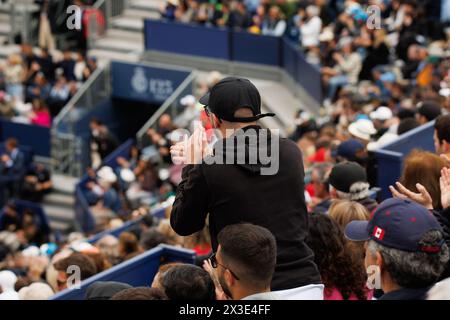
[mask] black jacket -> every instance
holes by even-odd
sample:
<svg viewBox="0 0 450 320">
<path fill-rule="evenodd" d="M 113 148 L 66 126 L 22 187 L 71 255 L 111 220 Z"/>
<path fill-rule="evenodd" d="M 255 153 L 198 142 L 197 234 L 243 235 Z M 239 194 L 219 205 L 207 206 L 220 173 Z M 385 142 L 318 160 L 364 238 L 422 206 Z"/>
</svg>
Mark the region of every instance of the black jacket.
<svg viewBox="0 0 450 320">
<path fill-rule="evenodd" d="M 439 222 L 443 230 L 445 242 L 450 249 L 450 208 L 447 208 L 443 210 L 434 210 L 433 213 Z M 442 280 L 447 278 L 450 277 L 450 260 L 447 264 L 445 269 L 443 273 L 440 278 Z"/>
<path fill-rule="evenodd" d="M 384 294 L 379 300 L 424 300 L 426 299 L 426 295 L 429 289 L 430 288 L 416 289 L 408 289 L 404 288 L 388 293 Z"/>
<path fill-rule="evenodd" d="M 217 250 L 217 235 L 225 226 L 242 222 L 253 223 L 267 228 L 273 233 L 277 241 L 277 264 L 272 284 L 272 290 L 281 290 L 294 288 L 310 284 L 320 284 L 320 277 L 317 267 L 313 261 L 313 251 L 304 243 L 308 230 L 308 217 L 304 197 L 304 171 L 301 152 L 294 142 L 276 137 L 279 141 L 279 172 L 274 175 L 261 175 L 260 171 L 264 166 L 258 158 L 258 164 L 249 164 L 248 157 L 245 164 L 212 164 L 188 165 L 183 169 L 182 180 L 178 188 L 171 216 L 171 225 L 178 234 L 186 236 L 201 230 L 209 212 L 209 227 L 213 249 Z M 247 140 L 246 150 L 258 150 L 264 147 Z M 244 129 L 247 135 L 250 129 L 255 129 L 258 133 L 261 127 L 249 126 Z M 224 147 L 224 154 L 231 152 L 235 154 L 235 147 L 229 148 Z M 215 144 L 215 155 L 219 155 L 222 149 Z M 227 139 L 235 139 L 235 135 Z"/>
</svg>

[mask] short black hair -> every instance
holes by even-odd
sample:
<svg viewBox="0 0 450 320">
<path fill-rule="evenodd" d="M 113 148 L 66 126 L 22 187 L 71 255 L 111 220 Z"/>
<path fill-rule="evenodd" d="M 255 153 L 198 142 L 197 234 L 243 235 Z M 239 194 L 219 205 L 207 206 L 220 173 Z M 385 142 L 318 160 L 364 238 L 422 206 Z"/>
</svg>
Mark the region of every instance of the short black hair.
<svg viewBox="0 0 450 320">
<path fill-rule="evenodd" d="M 249 285 L 256 288 L 265 288 L 269 286 L 271 282 L 275 268 L 277 251 L 275 238 L 269 230 L 263 227 L 246 223 L 230 225 L 222 229 L 218 236 L 218 242 L 221 248 L 221 255 L 224 262 L 238 276 L 240 280 Z"/>
<path fill-rule="evenodd" d="M 450 115 L 448 114 L 446 115 L 442 115 L 436 119 L 436 121 L 434 127 L 436 131 L 437 135 L 438 138 L 440 142 L 445 141 L 450 144 Z"/>
<path fill-rule="evenodd" d="M 420 102 L 418 113 L 426 118 L 428 122 L 435 120 L 438 116 L 440 116 L 442 111 L 441 107 L 437 102 L 433 101 L 425 101 L 421 103 Z"/>
<path fill-rule="evenodd" d="M 110 300 L 167 300 L 167 296 L 165 294 L 162 290 L 157 288 L 143 287 L 138 287 L 134 288 L 131 288 L 123 290 L 119 292 L 112 296 Z"/>
<path fill-rule="evenodd" d="M 398 135 L 401 135 L 420 126 L 420 125 L 416 119 L 414 118 L 406 118 L 402 120 L 401 121 L 398 127 L 397 132 Z"/>
<path fill-rule="evenodd" d="M 215 300 L 215 285 L 208 272 L 197 266 L 186 264 L 172 266 L 163 276 L 161 283 L 169 300 L 182 301 L 202 301 L 202 302 Z"/>
<path fill-rule="evenodd" d="M 81 253 L 74 252 L 69 256 L 54 263 L 54 268 L 59 271 L 67 272 L 68 267 L 74 265 L 78 266 L 80 269 L 80 280 L 84 280 L 96 274 L 97 272 L 97 268 L 95 263 L 93 259 L 88 256 Z"/>
<path fill-rule="evenodd" d="M 152 249 L 160 244 L 165 243 L 167 242 L 167 238 L 162 234 L 154 227 L 152 227 L 152 228 L 141 233 L 140 239 L 140 243 L 141 247 L 145 250 L 149 250 Z"/>
</svg>

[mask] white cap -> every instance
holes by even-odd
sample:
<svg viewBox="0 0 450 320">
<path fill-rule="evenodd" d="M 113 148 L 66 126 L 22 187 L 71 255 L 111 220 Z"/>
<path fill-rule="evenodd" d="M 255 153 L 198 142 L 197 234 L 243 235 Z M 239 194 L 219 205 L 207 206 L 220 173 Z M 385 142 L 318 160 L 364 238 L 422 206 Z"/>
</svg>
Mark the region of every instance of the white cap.
<svg viewBox="0 0 450 320">
<path fill-rule="evenodd" d="M 446 98 L 450 96 L 450 88 L 444 88 L 440 90 L 439 93 L 441 96 L 446 97 Z"/>
<path fill-rule="evenodd" d="M 128 168 L 125 168 L 121 170 L 120 175 L 121 178 L 124 182 L 129 183 L 134 182 L 136 178 L 135 175 L 132 170 Z"/>
<path fill-rule="evenodd" d="M 3 271 L 0 271 L 0 286 L 3 290 L 4 292 L 7 291 L 14 291 L 14 286 L 17 280 L 17 276 L 11 271 L 7 270 Z"/>
<path fill-rule="evenodd" d="M 371 136 L 375 134 L 377 132 L 372 122 L 372 121 L 365 119 L 361 119 L 351 124 L 350 125 L 348 129 L 351 134 L 355 137 L 368 141 L 372 140 L 371 139 Z"/>
<path fill-rule="evenodd" d="M 27 257 L 36 257 L 40 256 L 41 252 L 39 248 L 35 246 L 30 246 L 28 247 L 22 251 L 22 254 Z"/>
<path fill-rule="evenodd" d="M 37 283 L 32 283 L 32 284 L 19 290 L 18 294 L 20 300 L 46 300 L 51 297 L 54 293 L 50 286 L 47 284 L 39 282 L 35 282 Z"/>
<path fill-rule="evenodd" d="M 96 252 L 98 249 L 94 246 L 88 242 L 82 241 L 77 241 L 71 244 L 71 249 L 72 249 L 77 252 Z"/>
<path fill-rule="evenodd" d="M 393 114 L 390 108 L 383 106 L 381 106 L 374 111 L 370 113 L 370 118 L 373 120 L 378 120 L 385 121 L 391 119 L 393 116 Z"/>
<path fill-rule="evenodd" d="M 196 100 L 194 96 L 192 95 L 188 95 L 181 98 L 180 103 L 181 105 L 185 106 L 192 105 L 196 103 Z"/>
<path fill-rule="evenodd" d="M 114 183 L 117 181 L 117 177 L 112 168 L 108 166 L 103 166 L 97 173 L 97 177 L 98 175 L 99 179 L 108 183 Z"/>
</svg>

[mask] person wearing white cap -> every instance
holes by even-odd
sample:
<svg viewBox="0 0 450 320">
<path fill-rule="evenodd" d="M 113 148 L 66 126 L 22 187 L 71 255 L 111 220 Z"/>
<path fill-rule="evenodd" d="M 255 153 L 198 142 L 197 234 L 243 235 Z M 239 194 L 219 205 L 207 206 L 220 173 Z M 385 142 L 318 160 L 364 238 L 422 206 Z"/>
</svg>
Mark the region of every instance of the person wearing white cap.
<svg viewBox="0 0 450 320">
<path fill-rule="evenodd" d="M 180 99 L 180 105 L 184 107 L 183 111 L 180 115 L 175 118 L 174 123 L 176 127 L 183 128 L 188 128 L 191 124 L 193 120 L 198 119 L 200 114 L 200 110 L 197 106 L 197 102 L 196 98 L 192 95 L 187 95 Z"/>
<path fill-rule="evenodd" d="M 372 121 L 367 119 L 360 119 L 352 123 L 348 128 L 349 133 L 354 137 L 357 138 L 366 144 L 370 142 L 372 138 L 372 136 L 376 134 L 376 130 L 374 126 Z"/>
<path fill-rule="evenodd" d="M 389 144 L 398 138 L 397 130 L 398 128 L 398 123 L 393 123 L 394 116 L 390 108 L 385 106 L 381 106 L 374 111 L 370 113 L 370 118 L 372 119 L 375 126 L 378 131 L 377 137 L 378 135 L 379 137 L 376 142 L 370 142 L 367 147 L 369 151 L 372 151 L 380 148 L 385 145 Z"/>
<path fill-rule="evenodd" d="M 317 6 L 311 5 L 306 8 L 306 19 L 301 21 L 300 29 L 302 45 L 307 48 L 314 47 L 319 45 L 319 36 L 321 32 L 322 26 L 322 21 L 319 16 L 320 10 Z"/>
<path fill-rule="evenodd" d="M 52 296 L 54 295 L 54 293 L 51 287 L 47 284 L 39 282 L 35 282 L 37 283 L 32 283 L 32 284 L 19 290 L 18 295 L 20 300 L 46 300 Z"/>
<path fill-rule="evenodd" d="M 19 300 L 19 298 L 18 294 L 15 290 L 14 287 L 17 280 L 17 276 L 11 271 L 7 270 L 0 272 L 0 300 Z"/>
</svg>

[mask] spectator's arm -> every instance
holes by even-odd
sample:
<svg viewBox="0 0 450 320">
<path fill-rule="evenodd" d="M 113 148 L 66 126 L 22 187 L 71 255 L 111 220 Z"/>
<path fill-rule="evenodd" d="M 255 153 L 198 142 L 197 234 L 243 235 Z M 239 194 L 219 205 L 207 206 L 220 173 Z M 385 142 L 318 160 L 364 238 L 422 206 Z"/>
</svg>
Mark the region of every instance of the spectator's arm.
<svg viewBox="0 0 450 320">
<path fill-rule="evenodd" d="M 202 171 L 201 165 L 188 165 L 183 169 L 182 176 L 182 180 L 179 185 L 173 206 L 170 219 L 172 228 L 181 236 L 188 236 L 203 229 L 208 212 L 208 186 Z"/>
<path fill-rule="evenodd" d="M 358 63 L 356 54 L 352 54 L 349 58 L 345 59 L 343 59 L 340 61 L 339 62 L 339 66 L 342 71 L 346 73 L 348 73 L 352 71 L 357 65 Z"/>
<path fill-rule="evenodd" d="M 272 35 L 280 37 L 283 36 L 284 33 L 286 29 L 287 25 L 285 20 L 280 20 L 276 25 L 275 29 L 273 30 Z"/>
<path fill-rule="evenodd" d="M 319 19 L 314 19 L 306 23 L 304 23 L 301 27 L 301 32 L 303 37 L 308 37 L 317 34 L 317 36 L 320 32 L 321 26 L 321 20 Z"/>
</svg>

